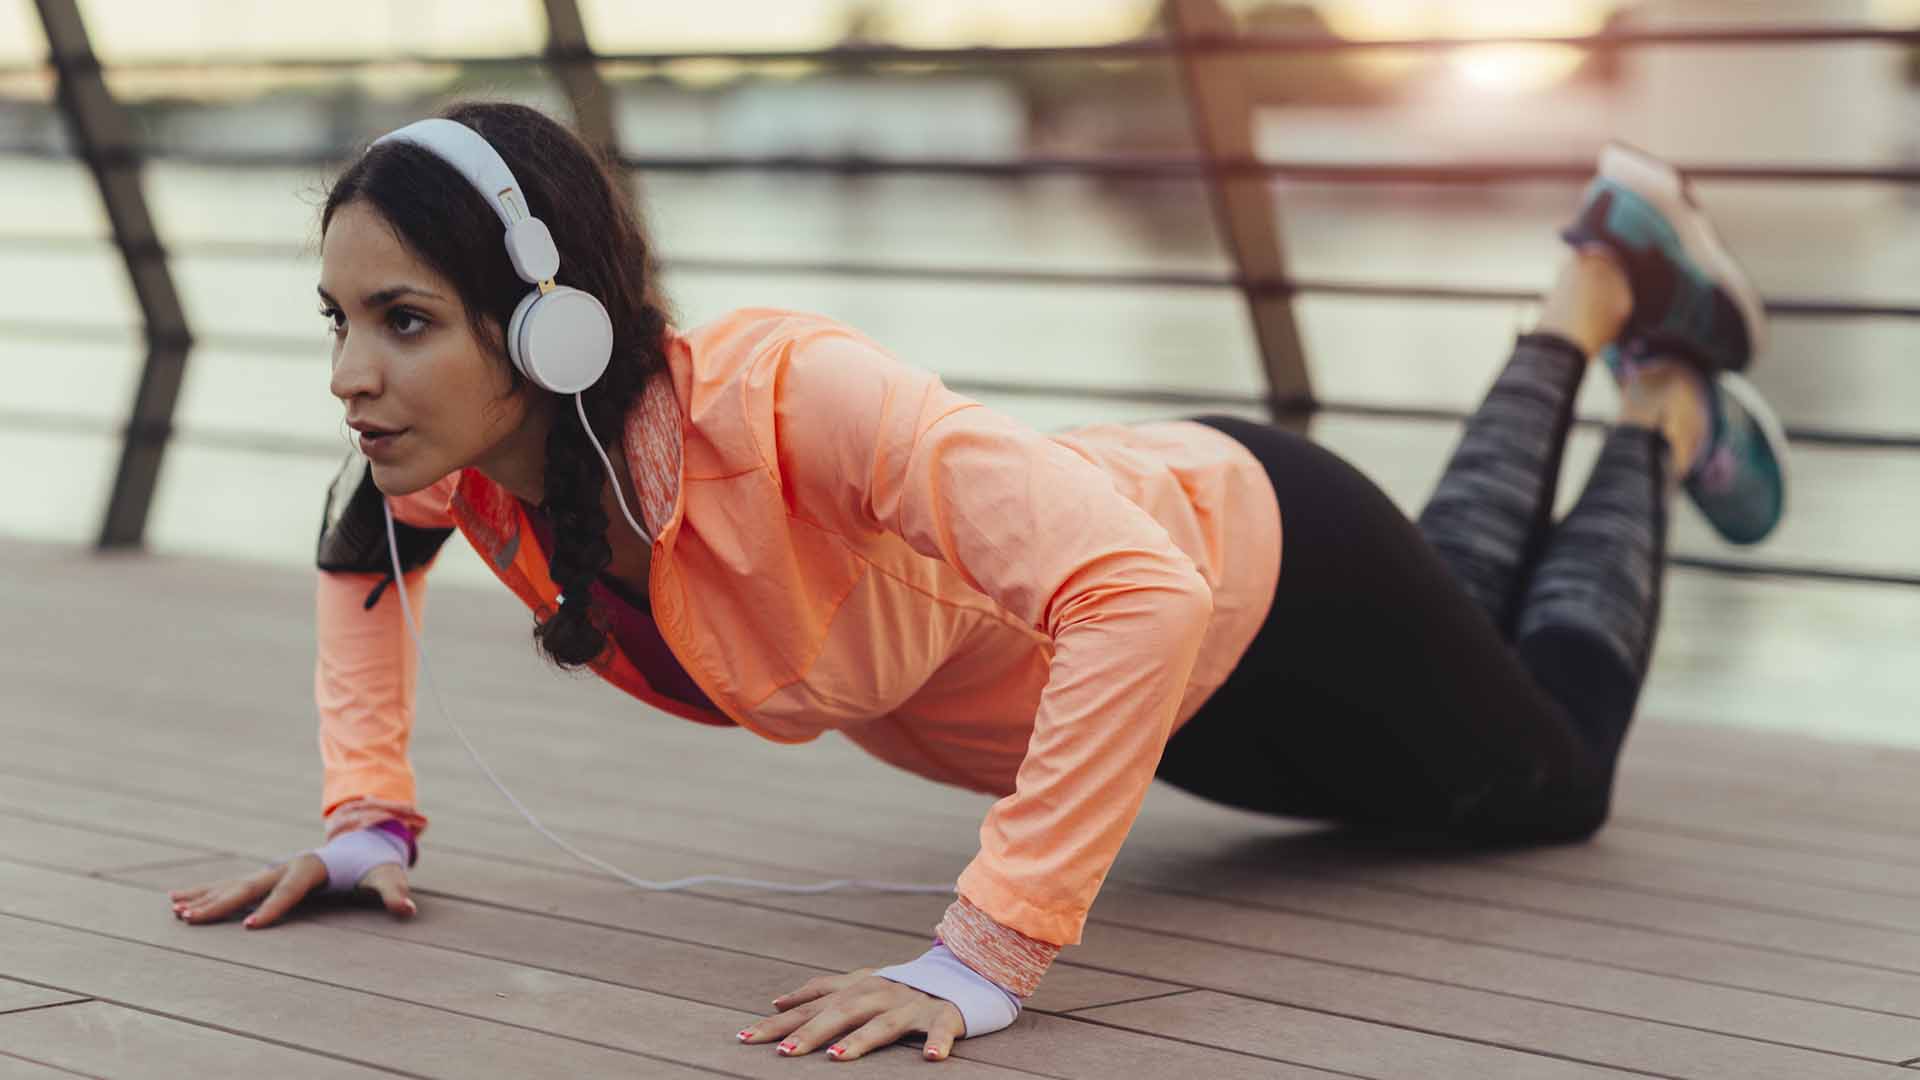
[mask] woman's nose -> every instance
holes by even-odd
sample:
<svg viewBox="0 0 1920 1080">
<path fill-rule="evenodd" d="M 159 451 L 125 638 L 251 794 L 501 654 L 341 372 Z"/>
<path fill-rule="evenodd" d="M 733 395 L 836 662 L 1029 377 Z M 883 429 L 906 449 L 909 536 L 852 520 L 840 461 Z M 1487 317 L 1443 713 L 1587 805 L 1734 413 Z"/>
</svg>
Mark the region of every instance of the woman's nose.
<svg viewBox="0 0 1920 1080">
<path fill-rule="evenodd" d="M 381 387 L 380 361 L 377 350 L 356 342 L 351 334 L 346 334 L 336 347 L 330 379 L 330 389 L 334 396 L 344 402 L 361 395 L 377 395 Z"/>
</svg>

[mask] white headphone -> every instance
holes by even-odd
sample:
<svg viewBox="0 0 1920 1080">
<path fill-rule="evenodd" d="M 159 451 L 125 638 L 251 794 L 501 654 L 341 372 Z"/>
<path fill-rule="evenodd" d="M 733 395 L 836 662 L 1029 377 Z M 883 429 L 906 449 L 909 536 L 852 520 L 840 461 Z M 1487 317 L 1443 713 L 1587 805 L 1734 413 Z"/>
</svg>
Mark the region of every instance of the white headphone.
<svg viewBox="0 0 1920 1080">
<path fill-rule="evenodd" d="M 587 292 L 554 283 L 560 259 L 547 226 L 529 213 L 524 195 L 508 166 L 486 139 L 465 125 L 441 117 L 418 120 L 376 139 L 369 147 L 390 141 L 407 141 L 428 149 L 456 168 L 487 200 L 505 224 L 504 244 L 518 277 L 536 287 L 518 303 L 507 328 L 508 353 L 516 367 L 534 384 L 554 393 L 574 393 L 592 386 L 607 369 L 612 349 L 612 325 L 602 301 Z"/>
</svg>

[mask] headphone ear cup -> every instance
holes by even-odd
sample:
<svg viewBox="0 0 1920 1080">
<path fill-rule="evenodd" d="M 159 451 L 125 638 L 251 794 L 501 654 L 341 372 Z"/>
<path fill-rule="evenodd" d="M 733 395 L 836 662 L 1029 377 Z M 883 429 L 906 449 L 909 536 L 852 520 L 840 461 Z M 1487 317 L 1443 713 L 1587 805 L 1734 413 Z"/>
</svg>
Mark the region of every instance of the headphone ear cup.
<svg viewBox="0 0 1920 1080">
<path fill-rule="evenodd" d="M 517 369 L 533 383 L 553 393 L 569 394 L 583 390 L 597 382 L 608 366 L 612 348 L 612 326 L 604 306 L 591 294 L 566 286 L 558 286 L 546 293 L 535 290 L 521 300 L 508 324 L 508 352 Z"/>
<path fill-rule="evenodd" d="M 529 366 L 520 347 L 521 328 L 529 311 L 542 296 L 537 288 L 522 297 L 511 316 L 506 332 L 507 351 L 515 367 L 525 377 L 543 389 L 551 390 Z"/>
</svg>

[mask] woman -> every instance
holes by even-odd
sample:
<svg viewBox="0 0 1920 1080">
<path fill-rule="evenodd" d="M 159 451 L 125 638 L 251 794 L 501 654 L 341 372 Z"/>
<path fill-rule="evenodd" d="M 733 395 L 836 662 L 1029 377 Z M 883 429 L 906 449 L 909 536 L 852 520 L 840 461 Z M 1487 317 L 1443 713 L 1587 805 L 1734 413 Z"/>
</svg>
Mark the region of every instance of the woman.
<svg viewBox="0 0 1920 1080">
<path fill-rule="evenodd" d="M 612 325 L 612 365 L 578 400 L 593 432 L 616 433 L 604 465 L 565 398 L 530 383 L 501 345 L 525 286 L 504 254 L 495 211 L 448 161 L 403 140 L 377 143 L 335 182 L 323 211 L 322 311 L 335 338 L 331 385 L 371 462 L 358 487 L 323 524 L 317 604 L 326 845 L 257 874 L 171 893 L 177 917 L 202 924 L 259 902 L 245 925 L 268 927 L 313 889 L 373 888 L 398 915 L 414 913 L 405 877 L 425 828 L 406 755 L 415 661 L 390 584 L 382 500 L 398 521 L 404 585 L 419 597 L 427 564 L 456 527 L 535 614 L 536 647 L 561 668 L 586 667 L 673 715 L 797 743 L 836 729 L 880 758 L 935 780 L 999 795 L 929 952 L 907 963 L 811 980 L 739 1038 L 847 1059 L 921 1031 L 929 1058 L 1011 1022 L 1060 948 L 1073 943 L 1153 777 L 1234 807 L 1338 821 L 1441 829 L 1476 842 L 1563 842 L 1586 838 L 1606 820 L 1614 766 L 1648 665 L 1659 604 L 1668 499 L 1682 485 L 1723 536 L 1750 543 L 1781 515 L 1784 444 L 1764 405 L 1740 377 L 1763 330 L 1758 303 L 1674 173 L 1643 155 L 1610 147 L 1566 237 L 1572 249 L 1533 332 L 1521 337 L 1416 526 L 1357 471 L 1324 449 L 1266 425 L 1220 416 L 1039 434 L 951 392 L 848 327 L 803 313 L 747 308 L 686 332 L 669 325 L 642 226 L 605 163 L 562 125 L 518 105 L 463 104 L 442 113 L 490 142 L 553 234 L 566 283 L 602 299 Z M 1603 354 L 1622 385 L 1622 410 L 1577 507 L 1556 526 L 1549 515 L 1576 389 L 1593 354 Z"/>
</svg>

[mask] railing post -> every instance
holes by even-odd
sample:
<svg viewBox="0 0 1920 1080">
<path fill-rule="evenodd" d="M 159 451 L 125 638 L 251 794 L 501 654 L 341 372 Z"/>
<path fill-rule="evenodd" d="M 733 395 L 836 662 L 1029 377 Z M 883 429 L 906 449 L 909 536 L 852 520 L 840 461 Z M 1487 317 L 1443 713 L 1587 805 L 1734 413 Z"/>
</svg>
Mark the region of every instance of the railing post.
<svg viewBox="0 0 1920 1080">
<path fill-rule="evenodd" d="M 636 179 L 619 166 L 620 157 L 612 94 L 600 72 L 576 0 L 543 0 L 548 24 L 547 61 L 568 96 L 574 115 L 576 129 L 582 137 L 599 148 L 628 185 L 630 195 Z"/>
<path fill-rule="evenodd" d="M 1227 175 L 1220 165 L 1222 161 L 1245 161 L 1254 158 L 1253 104 L 1244 66 L 1258 60 L 1246 54 L 1209 54 L 1188 48 L 1196 40 L 1226 38 L 1236 33 L 1230 17 L 1217 0 L 1166 0 L 1163 11 L 1184 78 L 1197 141 L 1204 159 L 1215 219 L 1242 286 L 1267 378 L 1268 399 L 1276 421 L 1301 429 L 1313 402 L 1303 349 L 1288 292 L 1260 288 L 1258 283 L 1285 281 L 1288 277 L 1272 192 L 1265 177 L 1249 174 Z"/>
<path fill-rule="evenodd" d="M 58 79 L 57 100 L 79 153 L 92 172 L 141 309 L 148 351 L 124 435 L 122 453 L 98 542 L 99 549 L 140 548 L 192 340 L 170 273 L 167 256 L 152 223 L 140 182 L 140 166 L 128 117 L 106 87 L 75 0 L 36 0 Z"/>
</svg>

